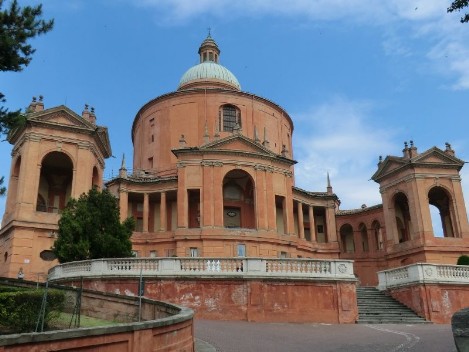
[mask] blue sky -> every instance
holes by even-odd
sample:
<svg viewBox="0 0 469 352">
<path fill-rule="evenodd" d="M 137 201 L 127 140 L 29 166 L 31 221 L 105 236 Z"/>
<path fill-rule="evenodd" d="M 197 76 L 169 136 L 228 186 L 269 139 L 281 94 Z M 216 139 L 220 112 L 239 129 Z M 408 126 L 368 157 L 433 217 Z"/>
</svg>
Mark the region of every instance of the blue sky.
<svg viewBox="0 0 469 352">
<path fill-rule="evenodd" d="M 299 161 L 295 168 L 297 186 L 312 191 L 325 191 L 326 173 L 330 173 L 333 188 L 345 209 L 380 203 L 378 187 L 370 178 L 375 171 L 379 155 L 400 155 L 404 141 L 413 140 L 421 152 L 435 145 L 443 149 L 445 141 L 451 143 L 460 159 L 469 160 L 468 122 L 469 84 L 469 24 L 459 23 L 460 14 L 446 14 L 450 1 L 426 0 L 239 0 L 93 0 L 43 0 L 44 17 L 56 19 L 53 31 L 31 42 L 37 50 L 31 64 L 21 73 L 0 73 L 0 89 L 6 96 L 8 109 L 26 108 L 33 96 L 43 95 L 46 108 L 64 104 L 80 114 L 85 103 L 95 107 L 99 125 L 108 126 L 114 156 L 106 162 L 105 178 L 116 174 L 123 152 L 131 168 L 132 146 L 130 132 L 133 119 L 139 108 L 154 97 L 175 90 L 183 73 L 198 62 L 197 50 L 209 27 L 221 50 L 220 62 L 235 74 L 244 90 L 272 100 L 286 109 L 294 121 L 294 158 Z M 11 146 L 3 141 L 0 145 L 0 175 L 9 176 Z M 462 170 L 464 193 L 469 197 L 469 168 Z M 4 210 L 5 196 L 0 201 L 0 217 Z M 21 5 L 39 3 L 19 0 Z"/>
</svg>

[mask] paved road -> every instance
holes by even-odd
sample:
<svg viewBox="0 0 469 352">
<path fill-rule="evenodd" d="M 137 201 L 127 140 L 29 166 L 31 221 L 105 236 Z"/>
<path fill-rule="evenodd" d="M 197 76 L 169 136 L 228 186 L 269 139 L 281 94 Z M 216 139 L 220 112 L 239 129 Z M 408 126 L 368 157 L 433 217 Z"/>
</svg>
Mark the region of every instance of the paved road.
<svg viewBox="0 0 469 352">
<path fill-rule="evenodd" d="M 195 337 L 200 340 L 209 344 L 199 344 L 199 346 L 204 345 L 203 352 L 217 351 L 224 352 L 255 352 L 264 351 L 275 352 L 279 351 L 306 352 L 318 351 L 323 352 L 374 352 L 378 351 L 393 352 L 456 352 L 450 325 L 438 325 L 434 324 L 418 325 L 393 324 L 375 325 L 346 324 L 342 325 L 312 324 L 270 323 L 253 323 L 233 321 L 219 321 L 195 320 Z"/>
</svg>

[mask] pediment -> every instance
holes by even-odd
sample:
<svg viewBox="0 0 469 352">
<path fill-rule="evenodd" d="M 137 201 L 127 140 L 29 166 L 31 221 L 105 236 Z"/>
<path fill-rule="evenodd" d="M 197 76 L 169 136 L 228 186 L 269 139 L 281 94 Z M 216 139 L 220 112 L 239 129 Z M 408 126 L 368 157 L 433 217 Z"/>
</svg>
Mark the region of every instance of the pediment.
<svg viewBox="0 0 469 352">
<path fill-rule="evenodd" d="M 414 168 L 418 167 L 433 168 L 452 168 L 460 170 L 464 166 L 464 161 L 436 147 L 433 147 L 426 151 L 411 158 L 397 157 L 389 156 L 380 164 L 376 173 L 372 176 L 372 180 L 379 182 L 379 180 L 400 170 L 406 168 Z"/>
<path fill-rule="evenodd" d="M 198 147 L 180 147 L 171 150 L 176 156 L 184 154 L 217 154 L 234 155 L 234 154 L 253 157 L 273 160 L 290 165 L 296 164 L 296 161 L 284 156 L 275 153 L 265 147 L 261 144 L 242 135 L 238 134 L 234 134 L 234 135 L 220 139 L 215 140 Z"/>
<path fill-rule="evenodd" d="M 43 122 L 50 124 L 58 125 L 63 126 L 94 130 L 94 126 L 83 118 L 64 106 L 59 106 L 59 107 L 42 111 L 43 112 L 35 113 L 28 117 L 28 120 L 38 122 L 40 123 Z"/>
<path fill-rule="evenodd" d="M 212 150 L 221 151 L 242 152 L 260 154 L 268 156 L 278 156 L 261 144 L 254 141 L 242 135 L 234 135 L 219 140 L 213 141 L 204 145 L 200 147 L 200 150 L 208 151 Z"/>
<path fill-rule="evenodd" d="M 427 151 L 414 157 L 411 162 L 414 164 L 422 164 L 429 165 L 429 164 L 445 166 L 455 165 L 459 165 L 463 166 L 464 162 L 450 154 L 448 154 L 435 146 Z"/>
</svg>

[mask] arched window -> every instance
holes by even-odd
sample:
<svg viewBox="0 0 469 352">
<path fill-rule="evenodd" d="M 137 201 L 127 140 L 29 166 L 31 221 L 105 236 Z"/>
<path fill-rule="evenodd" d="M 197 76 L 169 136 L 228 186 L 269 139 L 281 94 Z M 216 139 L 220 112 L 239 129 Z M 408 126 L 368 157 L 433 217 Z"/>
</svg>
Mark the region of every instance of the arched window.
<svg viewBox="0 0 469 352">
<path fill-rule="evenodd" d="M 376 250 L 380 250 L 383 249 L 384 243 L 383 245 L 383 240 L 381 227 L 379 222 L 378 221 L 374 221 L 372 224 L 373 233 L 375 242 L 375 248 Z"/>
<path fill-rule="evenodd" d="M 408 200 L 405 194 L 401 193 L 397 193 L 394 198 L 394 206 L 396 222 L 396 227 L 398 235 L 398 239 L 399 243 L 407 241 L 411 239 L 411 221 Z"/>
<path fill-rule="evenodd" d="M 42 161 L 37 199 L 39 203 L 35 206 L 38 211 L 44 211 L 54 213 L 59 213 L 65 206 L 71 194 L 72 181 L 73 175 L 73 164 L 70 158 L 65 153 L 59 152 L 52 152 L 47 154 Z M 45 203 L 47 209 L 43 210 L 42 206 Z"/>
<path fill-rule="evenodd" d="M 361 238 L 361 244 L 363 252 L 368 252 L 369 250 L 368 235 L 366 225 L 362 223 L 362 224 L 359 225 L 359 229 Z"/>
<path fill-rule="evenodd" d="M 454 232 L 452 224 L 451 213 L 451 201 L 450 197 L 444 188 L 436 186 L 438 187 L 434 187 L 429 191 L 428 196 L 432 221 L 433 232 L 435 237 L 454 237 Z"/>
<path fill-rule="evenodd" d="M 244 171 L 240 170 L 232 170 L 225 175 L 223 182 L 223 200 L 224 226 L 228 228 L 250 228 L 254 229 L 256 224 L 255 217 L 254 190 L 254 184 L 250 175 Z"/>
<path fill-rule="evenodd" d="M 232 132 L 236 128 L 241 128 L 241 117 L 240 110 L 236 107 L 232 105 L 226 104 L 228 105 L 223 105 L 220 109 L 219 130 L 225 132 Z"/>
<path fill-rule="evenodd" d="M 21 167 L 21 156 L 18 156 L 11 173 L 11 175 L 8 186 L 8 195 L 7 200 L 6 213 L 11 213 L 14 209 L 17 202 L 18 190 L 18 186 Z"/>
<path fill-rule="evenodd" d="M 94 187 L 98 187 L 96 188 L 101 189 L 100 178 L 99 179 L 99 174 L 98 170 L 96 166 L 93 167 L 92 182 L 92 186 Z"/>
<path fill-rule="evenodd" d="M 355 246 L 354 242 L 353 229 L 351 225 L 349 224 L 344 224 L 340 229 L 340 236 L 342 247 L 342 252 L 349 253 L 354 253 L 355 251 Z"/>
</svg>

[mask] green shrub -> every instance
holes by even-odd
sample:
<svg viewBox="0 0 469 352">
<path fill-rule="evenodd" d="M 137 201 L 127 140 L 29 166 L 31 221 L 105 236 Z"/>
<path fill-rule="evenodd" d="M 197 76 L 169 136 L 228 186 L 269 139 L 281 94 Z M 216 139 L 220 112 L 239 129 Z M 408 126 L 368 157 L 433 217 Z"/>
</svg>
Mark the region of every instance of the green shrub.
<svg viewBox="0 0 469 352">
<path fill-rule="evenodd" d="M 36 327 L 44 293 L 43 289 L 39 290 L 23 290 L 0 293 L 0 324 L 11 333 L 34 332 Z M 44 323 L 44 328 L 47 328 L 63 308 L 65 299 L 64 293 L 57 290 L 48 290 L 47 297 L 47 302 Z"/>
<path fill-rule="evenodd" d="M 457 265 L 469 265 L 469 256 L 465 255 L 462 255 L 458 258 Z"/>
</svg>

